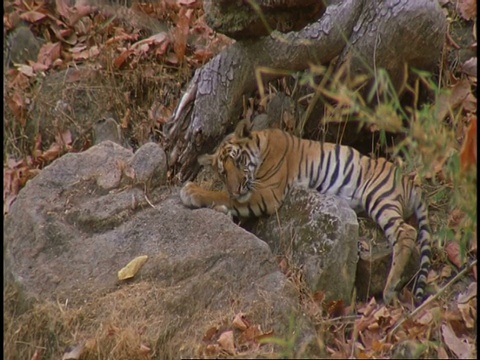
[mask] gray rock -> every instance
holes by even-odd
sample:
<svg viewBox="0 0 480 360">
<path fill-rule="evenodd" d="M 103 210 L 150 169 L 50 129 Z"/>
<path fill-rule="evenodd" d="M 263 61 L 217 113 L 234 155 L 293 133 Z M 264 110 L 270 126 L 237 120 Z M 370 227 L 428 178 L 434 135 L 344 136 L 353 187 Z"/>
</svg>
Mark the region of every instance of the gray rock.
<svg viewBox="0 0 480 360">
<path fill-rule="evenodd" d="M 331 196 L 325 196 L 313 190 L 306 190 L 294 189 L 287 197 L 285 202 L 278 212 L 278 216 L 273 216 L 262 219 L 257 223 L 253 231 L 256 235 L 268 243 L 275 254 L 290 255 L 295 266 L 302 268 L 306 282 L 312 292 L 320 291 L 324 292 L 326 301 L 337 300 L 342 300 L 348 304 L 351 300 L 358 258 L 358 224 L 356 214 L 344 200 Z"/>
<path fill-rule="evenodd" d="M 293 99 L 282 92 L 278 92 L 273 96 L 271 100 L 267 106 L 268 126 L 270 128 L 278 128 L 290 130 L 294 130 L 295 119 L 299 119 L 296 115 L 296 105 Z"/>
<path fill-rule="evenodd" d="M 377 296 L 381 299 L 391 265 L 393 252 L 391 247 L 382 230 L 371 219 L 362 219 L 359 233 L 360 233 L 359 259 L 357 267 L 357 274 L 355 283 L 357 298 L 362 301 L 368 302 L 372 296 Z M 413 279 L 419 268 L 420 259 L 419 250 L 416 248 L 412 250 L 411 257 L 406 265 L 400 281 L 399 287 L 402 287 Z"/>
<path fill-rule="evenodd" d="M 103 118 L 96 122 L 94 126 L 94 144 L 97 145 L 102 142 L 108 140 L 116 143 L 120 145 L 123 143 L 122 134 L 118 125 L 116 121 L 111 117 Z"/>
<path fill-rule="evenodd" d="M 38 54 L 42 44 L 42 40 L 35 37 L 35 36 L 27 25 L 22 25 L 16 28 L 9 36 L 7 40 L 8 46 L 9 51 L 7 57 L 9 60 L 9 65 L 18 64 L 27 64 L 28 60 L 37 61 Z"/>
<path fill-rule="evenodd" d="M 156 351 L 163 354 L 164 349 L 177 349 L 172 358 L 196 356 L 196 348 L 209 327 L 230 321 L 237 312 L 245 312 L 252 323 L 260 324 L 265 331 L 272 329 L 277 337 L 287 337 L 289 329 L 289 320 L 294 317 L 300 333 L 299 342 L 310 339 L 313 331 L 299 311 L 298 297 L 293 286 L 279 270 L 274 256 L 266 243 L 236 225 L 226 216 L 209 209 L 190 210 L 184 207 L 175 189 L 157 187 L 148 195 L 153 207 L 148 204 L 141 188 L 123 185 L 119 163 L 135 164 L 130 151 L 114 143 L 106 141 L 84 152 L 65 155 L 48 166 L 22 189 L 5 220 L 4 247 L 6 280 L 20 283 L 27 293 L 43 301 L 57 301 L 74 306 L 88 307 L 101 324 L 113 320 L 118 326 L 129 327 L 133 322 L 146 324 L 146 334 L 157 334 L 150 342 L 160 344 Z M 122 282 L 117 281 L 117 272 L 133 259 L 142 254 L 150 258 L 133 280 Z M 149 153 L 153 145 L 148 145 L 141 157 Z M 130 308 L 120 316 L 118 311 Z"/>
<path fill-rule="evenodd" d="M 258 131 L 266 129 L 270 127 L 269 124 L 269 119 L 267 114 L 265 113 L 261 114 L 260 114 L 254 117 L 252 121 L 252 131 Z"/>
<path fill-rule="evenodd" d="M 129 162 L 129 165 L 134 172 L 136 182 L 144 184 L 147 184 L 152 187 L 156 187 L 160 185 L 165 185 L 167 178 L 167 157 L 164 150 L 157 144 L 151 142 L 145 144 L 137 150 Z"/>
</svg>

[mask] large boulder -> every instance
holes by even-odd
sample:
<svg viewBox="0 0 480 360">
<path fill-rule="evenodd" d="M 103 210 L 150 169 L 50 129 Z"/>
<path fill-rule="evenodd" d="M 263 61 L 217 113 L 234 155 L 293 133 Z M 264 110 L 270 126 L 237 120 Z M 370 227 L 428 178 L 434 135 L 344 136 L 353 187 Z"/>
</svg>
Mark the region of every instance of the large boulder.
<svg viewBox="0 0 480 360">
<path fill-rule="evenodd" d="M 208 209 L 190 210 L 182 205 L 176 189 L 158 186 L 145 192 L 145 183 L 156 183 L 148 180 L 149 174 L 165 181 L 162 171 L 167 169 L 161 149 L 152 144 L 137 152 L 141 158 L 151 153 L 153 160 L 147 167 L 143 161 L 137 161 L 133 152 L 107 140 L 82 153 L 67 154 L 47 167 L 21 190 L 5 221 L 5 268 L 8 282 L 19 283 L 26 293 L 42 301 L 54 301 L 69 307 L 88 308 L 87 326 L 80 321 L 74 341 L 94 336 L 99 331 L 113 325 L 114 333 L 127 328 L 136 334 L 142 328 L 141 342 L 153 347 L 156 354 L 162 354 L 163 358 L 200 356 L 199 347 L 208 329 L 214 326 L 220 327 L 231 321 L 236 313 L 245 313 L 251 324 L 259 324 L 265 332 L 272 330 L 277 337 L 288 337 L 290 317 L 295 317 L 299 343 L 311 339 L 311 329 L 298 311 L 298 298 L 292 285 L 279 270 L 274 256 L 266 243 L 234 224 L 228 216 Z M 133 259 L 146 254 L 149 260 L 133 279 L 121 283 L 117 278 L 117 272 Z M 141 174 L 141 183 L 132 180 L 132 174 Z M 49 354 L 59 359 L 61 354 Z"/>
<path fill-rule="evenodd" d="M 336 197 L 323 195 L 313 190 L 293 189 L 276 216 L 261 219 L 252 231 L 270 245 L 274 253 L 278 255 L 286 255 L 290 258 L 294 266 L 301 268 L 307 285 L 312 293 L 319 291 L 324 292 L 326 301 L 342 300 L 347 303 L 351 302 L 352 291 L 354 286 L 358 255 L 358 224 L 356 214 L 349 206 L 346 201 Z"/>
</svg>

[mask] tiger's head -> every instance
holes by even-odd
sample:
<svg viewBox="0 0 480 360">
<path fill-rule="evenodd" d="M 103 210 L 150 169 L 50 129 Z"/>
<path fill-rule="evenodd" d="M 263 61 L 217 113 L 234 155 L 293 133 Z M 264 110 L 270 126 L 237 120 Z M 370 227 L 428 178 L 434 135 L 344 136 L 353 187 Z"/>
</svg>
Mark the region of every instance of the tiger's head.
<svg viewBox="0 0 480 360">
<path fill-rule="evenodd" d="M 212 166 L 215 171 L 219 174 L 223 181 L 231 198 L 241 203 L 248 202 L 256 185 L 256 177 L 257 171 L 261 164 L 261 155 L 260 142 L 256 133 L 250 131 L 251 127 L 250 123 L 246 121 L 241 121 L 234 132 L 225 138 L 217 149 L 213 155 L 203 155 L 198 158 L 199 163 L 204 166 Z"/>
</svg>

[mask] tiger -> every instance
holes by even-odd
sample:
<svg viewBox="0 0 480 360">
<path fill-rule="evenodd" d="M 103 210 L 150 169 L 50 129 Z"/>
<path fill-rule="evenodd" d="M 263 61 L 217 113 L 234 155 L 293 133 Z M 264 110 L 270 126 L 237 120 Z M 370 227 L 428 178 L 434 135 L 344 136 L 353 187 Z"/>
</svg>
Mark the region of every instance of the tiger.
<svg viewBox="0 0 480 360">
<path fill-rule="evenodd" d="M 220 176 L 227 190 L 211 192 L 190 181 L 186 182 L 180 190 L 180 197 L 183 204 L 190 208 L 209 207 L 242 218 L 274 214 L 279 209 L 292 187 L 318 190 L 321 194 L 333 195 L 346 200 L 351 208 L 358 212 L 364 212 L 378 224 L 385 234 L 393 250 L 391 266 L 383 292 L 384 303 L 389 304 L 397 294 L 403 271 L 416 244 L 417 236 L 420 249 L 420 265 L 413 293 L 416 304 L 424 301 L 427 277 L 430 266 L 431 249 L 430 244 L 431 232 L 428 217 L 428 209 L 419 187 L 415 185 L 411 177 L 402 174 L 400 168 L 382 157 L 373 159 L 348 146 L 320 141 L 302 139 L 280 129 L 251 130 L 251 124 L 243 119 L 233 133 L 226 136 L 213 154 L 205 154 L 198 157 L 200 165 L 212 167 Z M 417 218 L 418 230 L 404 221 L 413 215 Z"/>
</svg>

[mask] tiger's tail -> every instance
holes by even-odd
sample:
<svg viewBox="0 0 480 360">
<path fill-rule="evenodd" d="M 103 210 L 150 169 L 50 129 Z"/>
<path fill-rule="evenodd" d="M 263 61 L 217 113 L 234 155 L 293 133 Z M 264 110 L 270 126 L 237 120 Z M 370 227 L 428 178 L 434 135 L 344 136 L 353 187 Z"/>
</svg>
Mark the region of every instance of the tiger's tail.
<svg viewBox="0 0 480 360">
<path fill-rule="evenodd" d="M 414 296 L 417 303 L 421 303 L 425 297 L 425 289 L 427 282 L 428 273 L 430 268 L 431 260 L 431 231 L 428 218 L 428 209 L 423 197 L 420 189 L 413 187 L 412 192 L 414 211 L 418 224 L 418 241 L 420 248 L 420 267 L 414 288 Z"/>
</svg>

